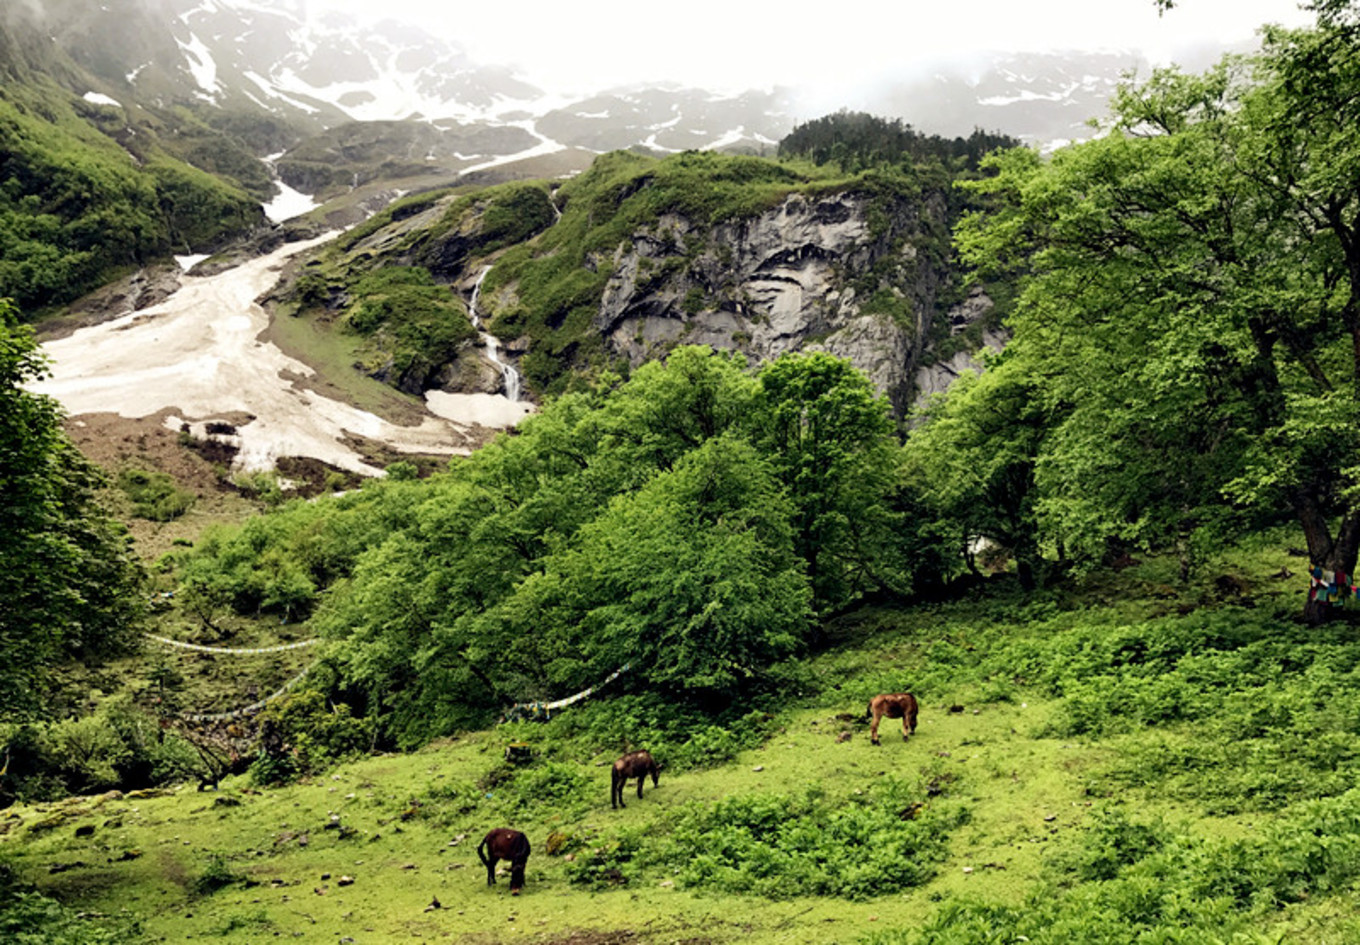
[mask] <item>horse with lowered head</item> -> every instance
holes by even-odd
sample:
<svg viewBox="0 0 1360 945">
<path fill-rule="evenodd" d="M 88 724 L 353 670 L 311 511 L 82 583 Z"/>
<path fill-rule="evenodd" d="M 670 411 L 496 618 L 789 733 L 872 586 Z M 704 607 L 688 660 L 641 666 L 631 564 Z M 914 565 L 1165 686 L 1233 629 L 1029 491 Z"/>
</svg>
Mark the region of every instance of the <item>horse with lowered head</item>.
<svg viewBox="0 0 1360 945">
<path fill-rule="evenodd" d="M 511 865 L 510 882 L 512 895 L 518 895 L 524 885 L 526 864 L 531 851 L 530 844 L 526 835 L 521 832 L 506 828 L 497 828 L 489 831 L 477 848 L 478 855 L 487 868 L 488 885 L 495 885 L 495 866 L 499 860 L 508 860 Z"/>
<path fill-rule="evenodd" d="M 899 693 L 895 694 L 881 694 L 871 698 L 866 711 L 866 718 L 872 716 L 871 733 L 871 744 L 879 745 L 878 729 L 880 721 L 884 716 L 891 719 L 901 718 L 903 722 L 903 740 L 908 740 L 909 735 L 914 733 L 917 725 L 918 703 L 911 693 Z"/>
<path fill-rule="evenodd" d="M 643 795 L 643 783 L 649 773 L 655 788 L 659 783 L 659 767 L 650 754 L 644 750 L 628 752 L 614 762 L 612 770 L 611 797 L 611 806 L 615 808 L 625 807 L 623 800 L 623 793 L 628 780 L 633 777 L 637 778 L 637 796 L 640 800 Z"/>
</svg>

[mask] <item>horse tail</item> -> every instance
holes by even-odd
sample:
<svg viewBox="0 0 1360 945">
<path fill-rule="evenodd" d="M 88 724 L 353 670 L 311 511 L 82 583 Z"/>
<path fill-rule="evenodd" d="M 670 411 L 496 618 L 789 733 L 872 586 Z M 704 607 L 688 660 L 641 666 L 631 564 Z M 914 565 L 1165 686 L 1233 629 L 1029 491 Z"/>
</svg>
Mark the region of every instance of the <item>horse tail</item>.
<svg viewBox="0 0 1360 945">
<path fill-rule="evenodd" d="M 491 867 L 491 862 L 486 855 L 487 847 L 487 838 L 484 837 L 477 848 L 477 853 L 483 864 L 489 868 Z"/>
<path fill-rule="evenodd" d="M 870 719 L 872 715 L 873 701 L 872 698 L 867 705 L 863 718 L 866 720 Z"/>
</svg>

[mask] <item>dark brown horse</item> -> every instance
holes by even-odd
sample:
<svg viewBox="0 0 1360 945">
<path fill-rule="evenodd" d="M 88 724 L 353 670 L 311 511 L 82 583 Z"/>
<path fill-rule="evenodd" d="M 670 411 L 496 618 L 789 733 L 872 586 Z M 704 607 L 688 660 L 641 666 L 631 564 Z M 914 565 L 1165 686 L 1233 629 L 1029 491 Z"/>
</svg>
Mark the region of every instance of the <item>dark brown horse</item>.
<svg viewBox="0 0 1360 945">
<path fill-rule="evenodd" d="M 655 788 L 659 782 L 659 767 L 648 751 L 641 750 L 625 754 L 614 762 L 612 770 L 611 797 L 611 806 L 617 808 L 625 807 L 623 800 L 623 792 L 629 778 L 637 777 L 637 795 L 640 800 L 643 795 L 643 784 L 646 776 L 650 774 Z"/>
<path fill-rule="evenodd" d="M 478 855 L 487 868 L 488 885 L 495 885 L 495 866 L 499 860 L 508 860 L 511 865 L 510 883 L 512 895 L 518 895 L 524 885 L 526 864 L 531 851 L 529 840 L 522 832 L 505 828 L 497 828 L 489 831 L 477 848 Z"/>
<path fill-rule="evenodd" d="M 872 716 L 871 733 L 871 743 L 879 746 L 878 728 L 881 719 L 885 716 L 891 719 L 901 718 L 903 722 L 903 738 L 905 742 L 917 727 L 918 702 L 910 692 L 896 694 L 881 694 L 870 699 L 865 717 Z"/>
</svg>

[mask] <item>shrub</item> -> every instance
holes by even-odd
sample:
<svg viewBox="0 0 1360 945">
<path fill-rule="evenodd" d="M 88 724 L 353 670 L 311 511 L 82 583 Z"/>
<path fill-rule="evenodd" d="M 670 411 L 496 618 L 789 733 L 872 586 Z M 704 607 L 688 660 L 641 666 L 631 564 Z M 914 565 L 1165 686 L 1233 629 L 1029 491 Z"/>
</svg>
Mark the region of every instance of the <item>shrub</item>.
<svg viewBox="0 0 1360 945">
<path fill-rule="evenodd" d="M 570 882 L 592 889 L 599 890 L 627 884 L 639 875 L 637 857 L 642 846 L 639 834 L 627 832 L 612 839 L 593 845 L 576 853 L 575 859 L 566 864 L 566 874 Z"/>
<path fill-rule="evenodd" d="M 198 896 L 210 895 L 218 890 L 234 884 L 240 881 L 241 877 L 232 871 L 224 854 L 214 852 L 209 855 L 202 871 L 194 880 L 192 886 L 193 893 Z"/>
<path fill-rule="evenodd" d="M 926 806 L 924 783 L 910 785 L 889 777 L 869 797 L 831 803 L 815 790 L 800 798 L 774 794 L 731 796 L 710 807 L 690 806 L 683 814 L 659 859 L 674 870 L 686 886 L 778 899 L 812 895 L 859 899 L 897 892 L 904 886 L 920 886 L 934 876 L 936 864 L 945 856 L 949 831 L 968 819 L 966 809 L 945 804 Z"/>
<path fill-rule="evenodd" d="M 191 507 L 195 500 L 194 494 L 177 488 L 172 478 L 165 473 L 129 468 L 119 472 L 118 485 L 133 503 L 133 514 L 138 517 L 160 522 L 169 521 L 182 515 Z"/>
<path fill-rule="evenodd" d="M 328 704 L 326 697 L 316 690 L 302 689 L 273 702 L 260 713 L 261 730 L 271 732 L 284 747 L 283 751 L 270 752 L 251 766 L 258 782 L 261 776 L 269 780 L 260 783 L 277 783 L 294 775 L 318 772 L 342 760 L 368 751 L 373 744 L 376 723 L 371 718 L 354 718 L 348 705 L 342 703 Z"/>
<path fill-rule="evenodd" d="M 1112 879 L 1126 868 L 1161 850 L 1171 834 L 1159 821 L 1141 823 L 1131 820 L 1121 808 L 1106 808 L 1096 814 L 1094 824 L 1082 832 L 1077 843 L 1054 856 L 1048 865 L 1060 873 L 1069 874 L 1082 882 Z"/>
</svg>

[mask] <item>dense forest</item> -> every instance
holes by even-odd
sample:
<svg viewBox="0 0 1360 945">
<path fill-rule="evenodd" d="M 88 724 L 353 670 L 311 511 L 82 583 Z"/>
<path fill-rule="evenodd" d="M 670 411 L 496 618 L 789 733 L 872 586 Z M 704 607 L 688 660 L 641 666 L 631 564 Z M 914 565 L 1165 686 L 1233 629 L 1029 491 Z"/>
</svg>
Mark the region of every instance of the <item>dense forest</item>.
<svg viewBox="0 0 1360 945">
<path fill-rule="evenodd" d="M 976 170 L 983 156 L 997 149 L 1017 146 L 1019 142 L 1003 134 L 975 129 L 967 138 L 957 137 L 951 139 L 919 132 L 901 120 L 843 111 L 802 123 L 780 141 L 777 153 L 780 158 L 805 157 L 818 164 L 835 163 L 846 169 L 855 169 L 906 160 L 913 163 L 932 160 L 947 164 L 959 162 L 968 170 Z"/>
<path fill-rule="evenodd" d="M 12 303 L 0 307 L 0 590 L 10 605 L 0 611 L 0 799 L 21 803 L 243 772 L 252 786 L 305 792 L 338 763 L 380 751 L 420 752 L 381 812 L 433 845 L 492 816 L 561 837 L 543 876 L 607 897 L 619 887 L 681 887 L 711 896 L 848 905 L 933 883 L 931 897 L 880 906 L 894 926 L 854 932 L 865 942 L 1120 941 L 1278 941 L 1320 930 L 1338 942 L 1357 931 L 1356 673 L 1360 658 L 1349 617 L 1360 524 L 1360 15 L 1340 2 L 1319 4 L 1313 29 L 1264 29 L 1262 50 L 1193 76 L 1170 68 L 1119 91 L 1100 136 L 1047 157 L 988 133 L 947 142 L 871 116 L 842 113 L 800 126 L 780 146 L 780 160 L 602 156 L 574 192 L 600 194 L 586 219 L 509 258 L 532 304 L 497 313 L 505 330 L 536 332 L 587 371 L 528 365 L 544 405 L 513 432 L 423 478 L 405 461 L 351 492 L 283 503 L 240 524 L 217 526 L 144 569 L 99 501 L 100 474 L 64 438 L 56 405 L 24 390 L 43 364 Z M 621 213 L 671 210 L 734 219 L 791 188 L 827 186 L 808 162 L 879 183 L 956 167 L 962 208 L 952 243 L 972 278 L 1011 287 L 1006 348 L 906 422 L 851 364 L 820 351 L 756 362 L 684 343 L 630 372 L 562 333 L 598 300 L 604 276 L 581 265 L 630 231 Z M 217 771 L 201 734 L 167 721 L 194 708 L 178 675 L 157 661 L 115 698 L 60 719 L 46 693 L 68 664 L 133 657 L 147 628 L 219 646 L 245 627 L 321 640 L 301 683 L 255 718 L 262 736 Z M 940 720 L 940 748 L 913 773 L 797 768 L 854 725 L 867 695 L 901 687 L 904 676 Z M 589 823 L 594 759 L 647 741 L 686 803 L 616 828 Z M 442 325 L 427 267 L 346 277 L 325 257 L 296 288 L 306 306 L 346 296 L 352 320 L 390 327 L 408 299 Z M 987 803 L 1043 790 L 1089 815 L 1043 866 L 1024 858 L 1013 812 Z M 547 187 L 517 183 L 479 198 L 504 211 L 478 239 L 531 239 L 555 211 Z M 1039 881 L 982 895 L 942 884 L 963 837 Z M 204 910 L 219 889 L 250 895 L 243 851 L 209 862 L 193 886 Z M 513 712 L 610 678 L 609 696 L 538 726 Z M 42 913 L 61 941 L 88 941 L 66 911 L 28 891 L 1 924 Z M 778 759 L 804 779 L 759 793 L 730 786 Z M 16 212 L 79 230 L 80 213 L 59 219 L 35 188 L 8 196 Z M 508 737 L 538 745 L 534 766 L 489 765 Z M 455 773 L 438 786 L 417 768 L 439 756 Z M 787 915 L 761 913 L 759 931 L 774 941 Z M 356 247 L 380 222 L 351 231 L 336 251 Z M 469 338 L 462 324 L 439 337 L 451 349 Z M 0 868 L 0 892 L 20 884 Z"/>
</svg>

